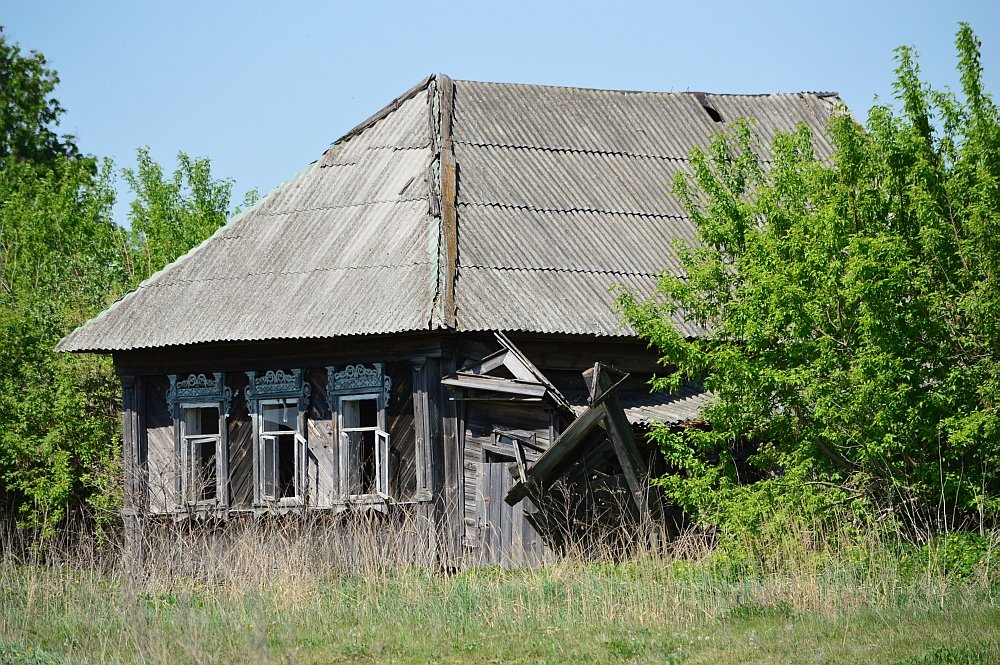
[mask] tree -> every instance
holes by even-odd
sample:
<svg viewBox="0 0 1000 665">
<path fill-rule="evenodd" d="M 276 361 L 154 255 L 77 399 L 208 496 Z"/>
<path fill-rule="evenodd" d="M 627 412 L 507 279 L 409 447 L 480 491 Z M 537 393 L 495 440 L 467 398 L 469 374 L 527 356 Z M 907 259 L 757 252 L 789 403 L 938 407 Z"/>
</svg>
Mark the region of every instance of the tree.
<svg viewBox="0 0 1000 665">
<path fill-rule="evenodd" d="M 95 176 L 88 162 L 59 157 L 43 166 L 13 159 L 7 161 L 0 183 L 0 479 L 6 505 L 27 524 L 51 527 L 64 517 L 66 509 L 83 505 L 104 506 L 106 495 L 95 490 L 115 486 L 118 463 L 113 443 L 118 427 L 118 388 L 110 358 L 71 356 L 52 352 L 59 339 L 124 292 L 127 276 L 124 268 L 128 250 L 122 230 L 110 221 L 110 210 L 114 199 L 109 162 Z"/>
<path fill-rule="evenodd" d="M 56 129 L 65 110 L 52 95 L 59 81 L 58 74 L 47 67 L 47 62 L 43 55 L 35 51 L 25 56 L 17 44 L 10 42 L 0 26 L 0 136 L 0 160 L 8 158 L 40 164 L 53 162 L 59 156 L 77 158 L 79 154 L 72 136 L 57 134 Z"/>
<path fill-rule="evenodd" d="M 227 220 L 231 182 L 212 178 L 209 161 L 178 154 L 178 170 L 168 179 L 144 149 L 138 152 L 138 169 L 122 172 L 137 196 L 131 210 L 131 231 L 112 222 L 114 165 L 107 160 L 98 168 L 94 158 L 81 158 L 71 137 L 57 135 L 55 129 L 64 110 L 53 96 L 59 78 L 39 52 L 25 56 L 0 33 L 0 216 L 0 507 L 22 523 L 50 532 L 69 512 L 85 508 L 98 517 L 114 517 L 120 502 L 119 386 L 110 357 L 55 354 L 53 350 L 59 339 L 125 294 L 127 290 L 210 235 Z"/>
<path fill-rule="evenodd" d="M 655 381 L 660 389 L 699 379 L 715 397 L 703 412 L 711 428 L 653 434 L 675 472 L 660 481 L 667 494 L 701 522 L 730 528 L 762 526 L 774 514 L 812 510 L 817 516 L 836 503 L 889 512 L 910 527 L 946 527 L 971 519 L 996 518 L 1000 503 L 1000 263 L 1000 115 L 983 86 L 979 42 L 968 25 L 962 23 L 956 38 L 963 96 L 933 90 L 921 81 L 914 51 L 897 48 L 896 109 L 882 104 L 871 108 L 865 129 L 843 112 L 827 128 L 836 148 L 831 161 L 816 158 L 807 129 L 775 138 L 768 164 L 757 158 L 750 128 L 739 122 L 707 150 L 692 153 L 693 175 L 679 177 L 674 185 L 700 235 L 697 242 L 680 246 L 686 278 L 661 277 L 655 299 L 641 302 L 626 292 L 619 300 L 624 316 L 676 371 Z M 711 331 L 701 339 L 686 339 L 668 323 L 676 314 L 701 323 Z M 745 466 L 737 457 L 737 448 L 753 450 Z"/>
<path fill-rule="evenodd" d="M 208 237 L 224 224 L 232 212 L 229 208 L 232 188 L 232 180 L 216 180 L 212 178 L 210 164 L 207 158 L 191 158 L 183 152 L 177 154 L 178 167 L 170 177 L 166 177 L 161 166 L 150 158 L 148 147 L 137 150 L 137 165 L 135 169 L 123 169 L 123 174 L 135 196 L 130 209 L 132 241 L 136 249 L 136 274 L 143 278 L 161 269 L 173 260 Z"/>
</svg>

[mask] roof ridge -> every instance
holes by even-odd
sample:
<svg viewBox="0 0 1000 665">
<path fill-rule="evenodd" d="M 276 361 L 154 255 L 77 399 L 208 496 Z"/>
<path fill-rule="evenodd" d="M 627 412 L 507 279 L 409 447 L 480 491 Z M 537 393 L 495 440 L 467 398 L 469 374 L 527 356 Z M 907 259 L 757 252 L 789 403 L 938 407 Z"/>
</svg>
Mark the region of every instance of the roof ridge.
<svg viewBox="0 0 1000 665">
<path fill-rule="evenodd" d="M 454 79 L 454 83 L 509 87 L 549 88 L 557 89 L 615 93 L 634 95 L 648 94 L 653 95 L 672 95 L 705 94 L 717 96 L 746 97 L 770 97 L 782 95 L 811 95 L 819 97 L 839 97 L 839 93 L 835 91 L 781 91 L 754 93 L 725 93 L 706 91 L 682 90 L 671 90 L 667 91 L 655 90 L 637 90 L 551 84 L 495 81 L 483 81 L 464 79 Z"/>
<path fill-rule="evenodd" d="M 386 105 L 350 130 L 331 144 L 331 147 L 342 143 L 362 132 L 386 117 L 394 111 L 398 109 L 403 103 L 427 87 L 435 78 L 435 74 L 430 74 L 415 85 L 400 95 L 395 98 Z"/>
</svg>

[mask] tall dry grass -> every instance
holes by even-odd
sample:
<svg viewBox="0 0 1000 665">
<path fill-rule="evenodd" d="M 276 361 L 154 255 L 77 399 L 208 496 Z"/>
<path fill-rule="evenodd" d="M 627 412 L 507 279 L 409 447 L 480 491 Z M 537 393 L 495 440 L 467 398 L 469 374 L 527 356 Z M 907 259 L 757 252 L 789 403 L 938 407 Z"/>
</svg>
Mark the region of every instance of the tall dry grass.
<svg viewBox="0 0 1000 665">
<path fill-rule="evenodd" d="M 791 523 L 764 542 L 747 533 L 745 545 L 722 551 L 704 533 L 688 532 L 657 548 L 644 538 L 632 538 L 630 556 L 623 556 L 620 537 L 604 539 L 615 544 L 603 553 L 593 537 L 571 542 L 540 569 L 474 568 L 449 575 L 434 564 L 434 537 L 416 515 L 394 521 L 368 512 L 341 516 L 269 516 L 232 521 L 223 527 L 199 523 L 152 527 L 109 543 L 72 528 L 41 547 L 23 532 L 6 531 L 0 563 L 0 655 L 43 652 L 46 658 L 106 662 L 279 662 L 430 661 L 477 662 L 490 658 L 560 662 L 619 660 L 643 655 L 669 663 L 715 653 L 711 636 L 737 635 L 746 625 L 777 626 L 838 625 L 846 619 L 876 631 L 894 625 L 905 642 L 907 621 L 933 633 L 957 625 L 952 637 L 967 629 L 978 648 L 1000 649 L 993 550 L 998 534 L 988 536 L 985 553 L 974 565 L 957 570 L 944 553 L 913 546 L 889 531 L 831 533 L 829 524 Z"/>
</svg>

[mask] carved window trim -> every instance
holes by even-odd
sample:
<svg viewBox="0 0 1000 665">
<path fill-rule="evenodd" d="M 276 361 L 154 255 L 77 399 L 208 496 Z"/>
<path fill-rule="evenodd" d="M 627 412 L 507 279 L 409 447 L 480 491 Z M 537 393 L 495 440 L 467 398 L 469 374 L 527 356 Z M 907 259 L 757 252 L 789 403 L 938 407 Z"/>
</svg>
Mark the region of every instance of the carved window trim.
<svg viewBox="0 0 1000 665">
<path fill-rule="evenodd" d="M 208 373 L 189 373 L 185 375 L 172 374 L 168 375 L 170 383 L 166 397 L 167 407 L 171 416 L 175 418 L 175 410 L 181 402 L 203 402 L 216 401 L 221 404 L 221 410 L 228 419 L 232 394 L 231 389 L 226 386 L 224 372 L 210 372 Z"/>
<path fill-rule="evenodd" d="M 253 502 L 258 507 L 304 505 L 307 499 L 308 475 L 308 444 L 306 436 L 306 413 L 311 390 L 301 368 L 279 369 L 246 372 L 249 382 L 245 392 L 248 416 L 252 424 Z M 265 439 L 273 434 L 264 431 L 262 406 L 284 402 L 294 400 L 297 410 L 294 436 L 295 496 L 274 498 L 265 495 L 264 488 L 265 482 L 264 455 Z"/>
<path fill-rule="evenodd" d="M 169 386 L 166 396 L 167 407 L 174 424 L 175 460 L 175 480 L 176 506 L 181 509 L 198 508 L 223 508 L 228 506 L 228 434 L 227 427 L 232 393 L 226 384 L 226 375 L 221 372 L 168 374 Z M 211 499 L 194 499 L 189 496 L 193 483 L 192 474 L 193 447 L 210 439 L 215 441 L 216 496 Z M 210 437 L 189 435 L 186 427 L 187 409 L 218 408 L 219 419 L 218 434 Z"/>
<path fill-rule="evenodd" d="M 386 502 L 390 500 L 391 476 L 389 465 L 389 438 L 386 414 L 391 397 L 392 383 L 383 363 L 366 364 L 356 363 L 342 366 L 327 366 L 327 399 L 336 431 L 334 439 L 337 450 L 339 484 L 337 491 L 341 501 L 356 503 Z M 350 494 L 348 478 L 351 463 L 349 443 L 344 439 L 348 436 L 343 422 L 342 402 L 372 398 L 376 399 L 377 415 L 377 426 L 374 430 L 376 439 L 376 458 L 377 492 L 373 494 Z"/>
<path fill-rule="evenodd" d="M 369 366 L 359 363 L 340 367 L 334 366 L 327 366 L 327 382 L 328 404 L 333 412 L 337 402 L 336 397 L 342 395 L 368 393 L 376 392 L 380 394 L 380 409 L 388 408 L 391 396 L 391 379 L 385 372 L 384 363 L 374 363 Z"/>
</svg>

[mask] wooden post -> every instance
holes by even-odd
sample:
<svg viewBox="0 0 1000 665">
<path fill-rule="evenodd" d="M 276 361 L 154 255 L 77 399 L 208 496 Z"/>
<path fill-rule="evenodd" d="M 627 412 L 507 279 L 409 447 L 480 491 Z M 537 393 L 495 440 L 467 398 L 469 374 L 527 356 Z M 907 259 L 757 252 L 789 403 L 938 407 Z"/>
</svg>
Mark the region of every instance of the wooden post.
<svg viewBox="0 0 1000 665">
<path fill-rule="evenodd" d="M 441 469 L 443 473 L 442 493 L 439 501 L 444 548 L 442 564 L 449 569 L 458 567 L 462 553 L 462 536 L 464 532 L 464 498 L 462 494 L 464 475 L 458 418 L 456 403 L 449 399 L 449 391 L 440 381 L 441 377 L 453 373 L 455 369 L 455 359 L 453 354 L 449 354 L 438 362 L 439 372 L 435 377 L 436 397 L 438 401 L 441 426 Z"/>
<path fill-rule="evenodd" d="M 428 564 L 433 564 L 439 560 L 437 531 L 438 523 L 434 502 L 437 492 L 435 485 L 433 464 L 435 456 L 433 449 L 432 406 L 428 391 L 428 365 L 426 357 L 418 357 L 411 360 L 413 376 L 413 393 L 417 480 L 416 497 L 418 501 L 417 512 L 426 530 L 422 538 L 424 550 L 421 554 L 426 554 Z"/>
<path fill-rule="evenodd" d="M 660 546 L 658 502 L 651 497 L 648 481 L 649 469 L 635 442 L 631 428 L 616 390 L 617 384 L 624 380 L 628 375 L 608 367 L 600 363 L 596 363 L 594 368 L 585 372 L 585 378 L 591 386 L 592 400 L 603 400 L 606 408 L 605 426 L 616 455 L 620 463 L 632 496 L 638 509 L 641 523 L 648 529 L 648 538 L 651 546 L 655 549 Z"/>
</svg>

